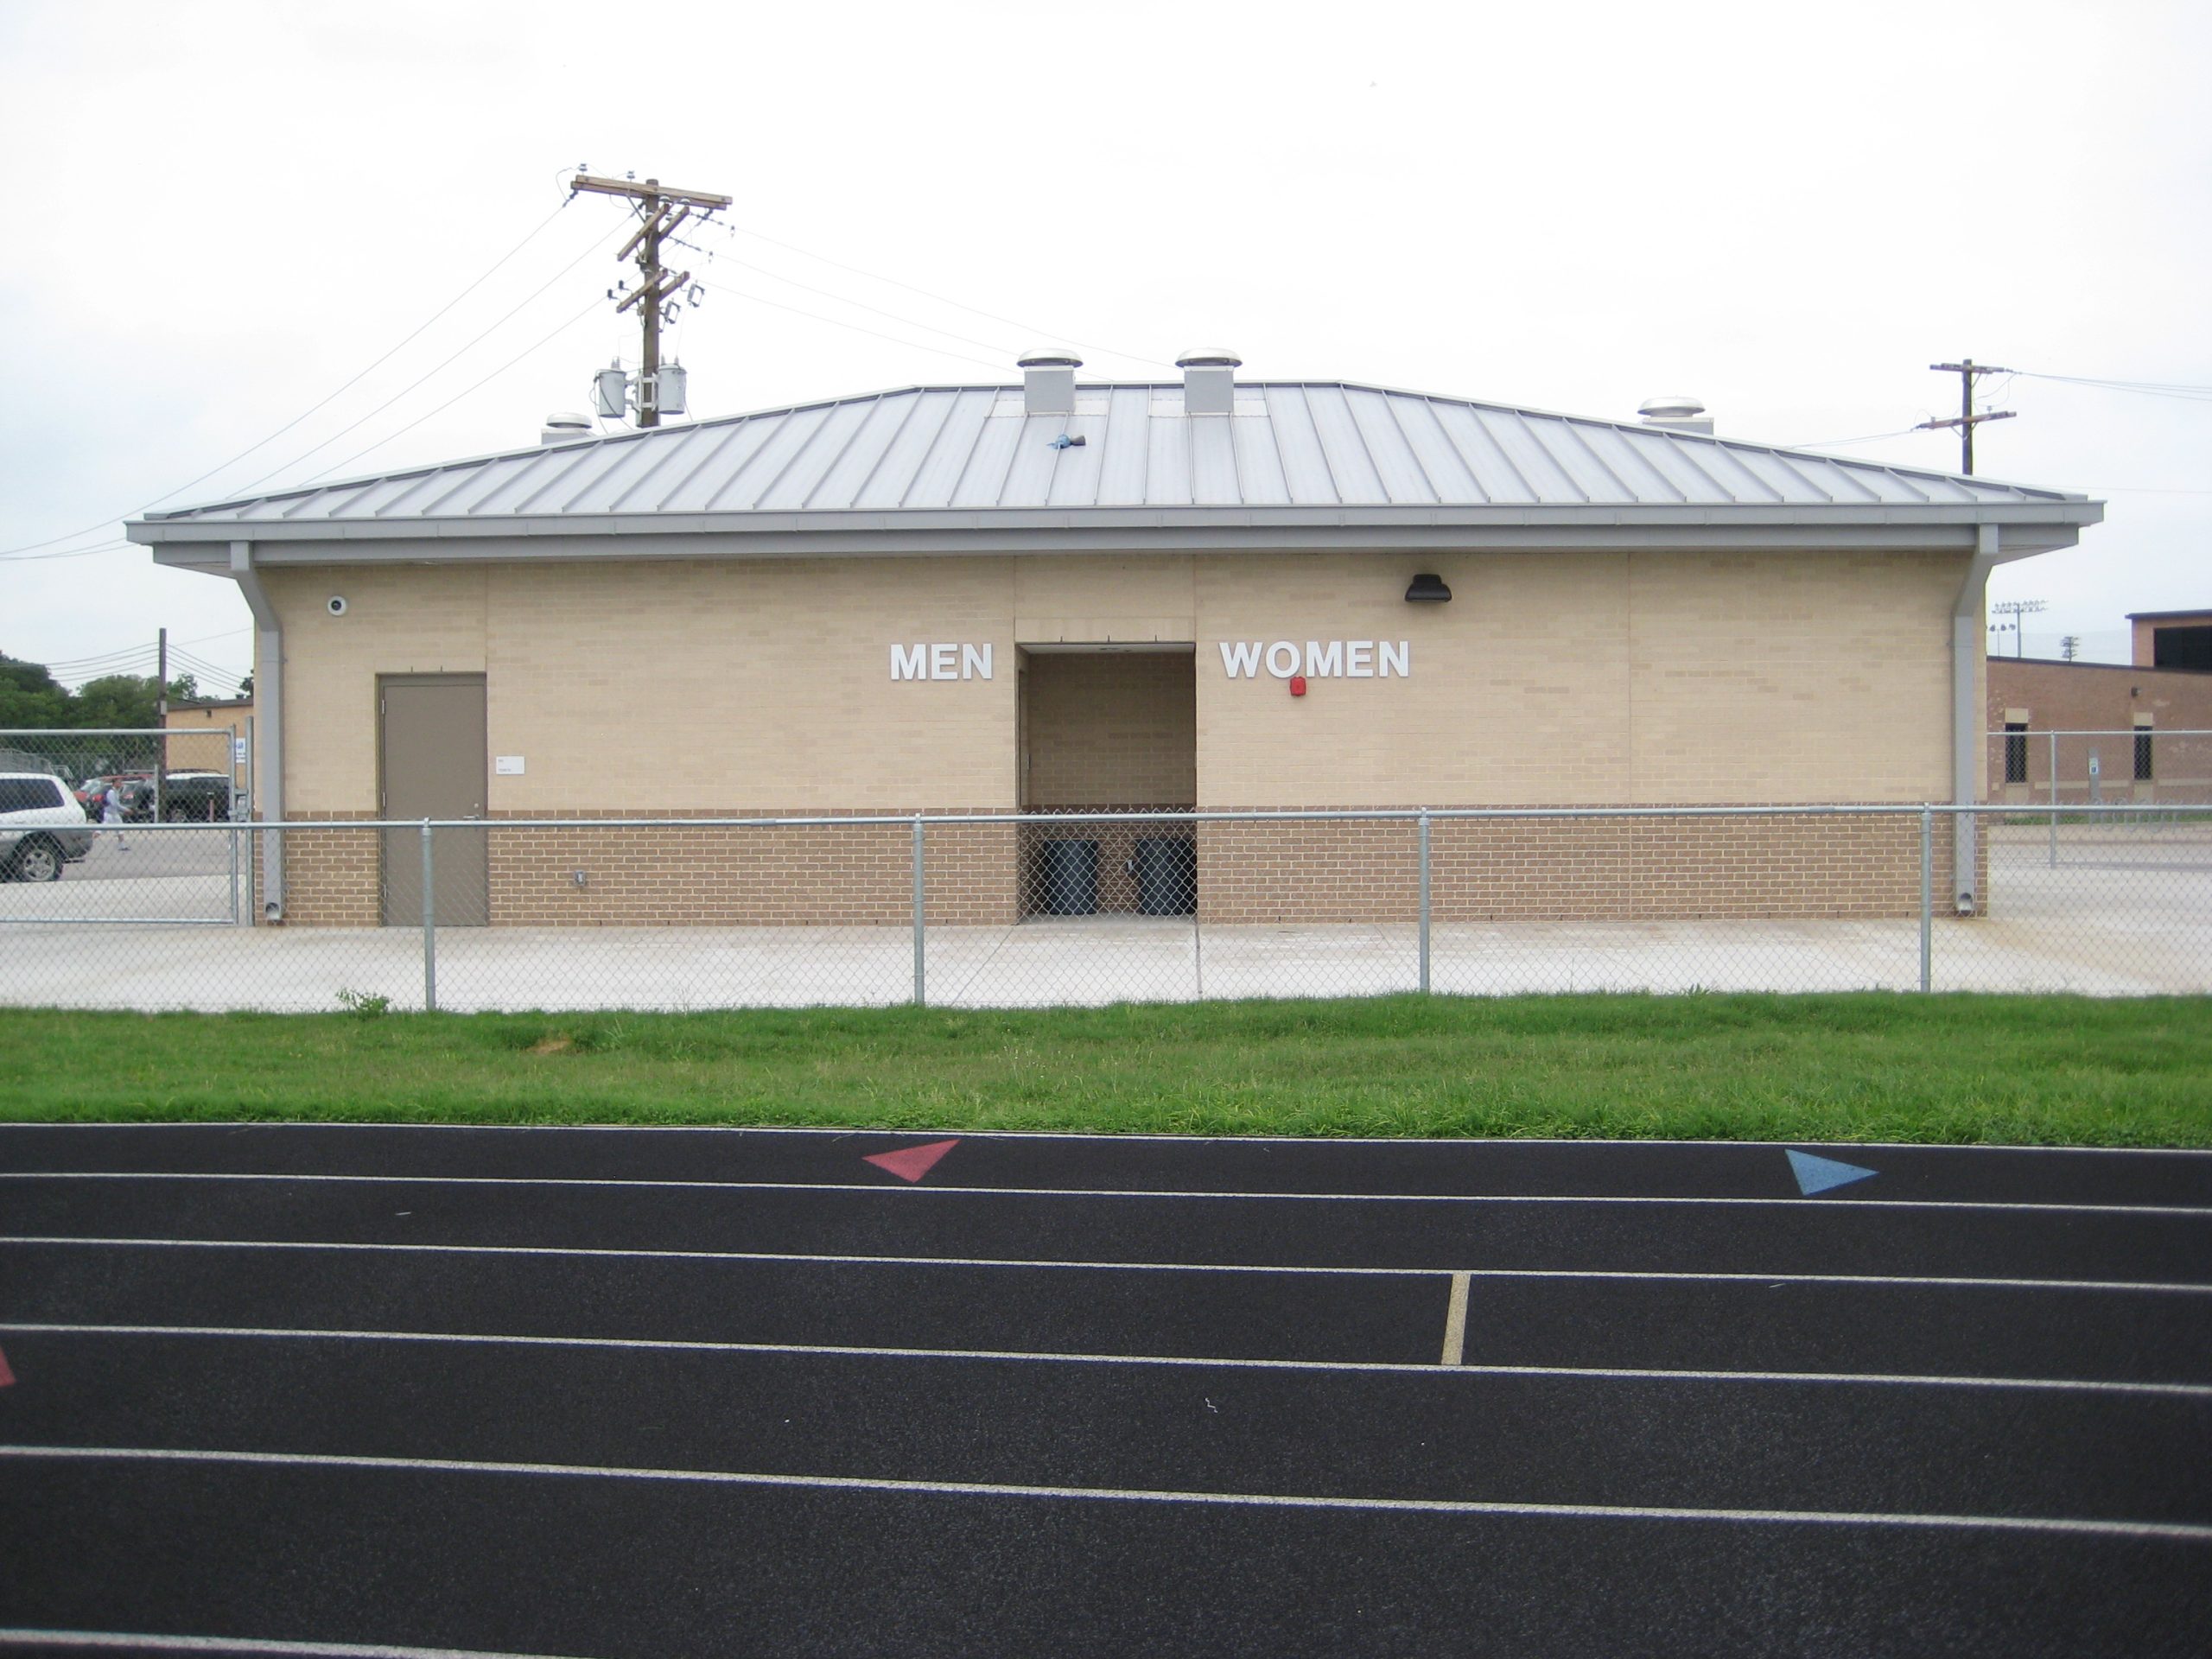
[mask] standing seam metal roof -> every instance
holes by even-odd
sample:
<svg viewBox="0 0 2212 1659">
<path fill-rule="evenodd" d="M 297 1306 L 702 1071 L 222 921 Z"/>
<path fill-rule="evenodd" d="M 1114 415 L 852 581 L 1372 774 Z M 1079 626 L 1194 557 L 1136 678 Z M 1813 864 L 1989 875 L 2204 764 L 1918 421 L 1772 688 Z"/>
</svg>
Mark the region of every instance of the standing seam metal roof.
<svg viewBox="0 0 2212 1659">
<path fill-rule="evenodd" d="M 1020 386 L 920 386 L 498 454 L 146 516 L 145 523 L 332 523 L 544 516 L 1014 508 L 1528 506 L 1943 506 L 2080 502 L 2084 496 L 1702 435 L 1337 381 L 1239 384 L 1230 416 L 1186 416 L 1180 382 L 1079 385 L 1071 416 L 1027 416 Z M 1054 448 L 1062 432 L 1084 442 Z"/>
</svg>

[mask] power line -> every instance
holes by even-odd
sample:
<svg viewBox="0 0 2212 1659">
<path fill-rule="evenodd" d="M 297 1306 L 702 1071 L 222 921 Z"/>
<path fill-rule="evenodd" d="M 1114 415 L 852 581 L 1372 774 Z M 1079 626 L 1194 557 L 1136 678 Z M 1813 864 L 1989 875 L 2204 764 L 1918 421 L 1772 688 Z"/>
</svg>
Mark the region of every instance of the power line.
<svg viewBox="0 0 2212 1659">
<path fill-rule="evenodd" d="M 721 227 L 728 233 L 740 233 L 865 277 L 912 292 L 940 303 L 1014 327 L 1043 339 L 1085 347 L 1132 361 L 1164 368 L 1174 367 L 1172 364 L 1052 331 L 976 308 L 912 284 L 834 259 L 747 227 L 723 221 Z"/>
<path fill-rule="evenodd" d="M 301 486 L 313 483 L 384 446 L 465 398 L 503 374 L 584 319 L 601 302 L 596 298 L 549 334 L 446 402 L 370 445 L 301 481 Z"/>
<path fill-rule="evenodd" d="M 1913 427 L 1853 437 L 1828 439 L 1786 443 L 1779 447 L 1795 449 L 1815 449 L 1830 448 L 1905 435 L 1922 429 Z"/>
<path fill-rule="evenodd" d="M 936 347 L 811 311 L 701 277 L 700 285 L 716 292 L 728 294 L 906 346 L 1003 371 L 1004 363 L 976 358 L 970 354 Z"/>
<path fill-rule="evenodd" d="M 489 326 L 431 369 L 378 405 L 325 439 L 307 451 L 230 493 L 235 496 L 241 496 L 310 457 L 385 410 L 441 372 L 500 328 L 597 250 L 610 238 L 603 234 L 595 235 L 589 245 L 566 266 Z M 420 423 L 420 419 L 378 441 L 378 444 L 369 446 L 372 449 Z M 310 482 L 347 463 L 342 461 L 313 475 L 304 482 Z M 450 405 L 456 399 L 440 406 L 441 410 Z M 366 454 L 367 449 L 356 454 Z M 563 328 L 569 325 L 563 324 Z"/>
<path fill-rule="evenodd" d="M 979 339 L 940 327 L 911 317 L 860 302 L 830 290 L 802 283 L 769 269 L 728 256 L 728 262 L 779 282 L 916 327 L 1001 353 L 1009 359 L 1018 348 L 1008 346 L 1002 342 Z M 719 263 L 723 257 L 709 248 L 675 238 L 683 245 L 703 255 L 710 263 Z"/>
<path fill-rule="evenodd" d="M 260 440 L 197 477 L 155 497 L 122 516 L 126 518 L 146 511 L 221 472 L 286 433 L 328 404 L 427 330 L 507 264 L 551 223 L 569 203 L 565 198 L 563 202 L 455 296 L 401 340 L 319 402 Z M 111 518 L 53 538 L 0 551 L 0 558 L 54 546 L 100 529 L 115 519 Z M 99 549 L 88 549 L 60 556 L 77 556 Z"/>
</svg>

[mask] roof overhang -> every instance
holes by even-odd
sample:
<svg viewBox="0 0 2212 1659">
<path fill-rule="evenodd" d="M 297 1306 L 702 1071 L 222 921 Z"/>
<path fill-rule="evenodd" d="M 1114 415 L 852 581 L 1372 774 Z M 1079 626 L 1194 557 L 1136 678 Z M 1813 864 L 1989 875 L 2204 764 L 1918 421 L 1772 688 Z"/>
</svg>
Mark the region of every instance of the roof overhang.
<svg viewBox="0 0 2212 1659">
<path fill-rule="evenodd" d="M 1054 510 L 1029 508 L 536 516 L 289 524 L 146 520 L 125 526 L 130 541 L 153 548 L 157 563 L 228 574 L 230 544 L 247 540 L 260 566 L 592 561 L 1294 550 L 1431 551 L 1974 550 L 1980 525 L 1998 525 L 2008 559 L 2075 545 L 2081 528 L 2102 521 L 2102 503 L 2069 499 L 2010 504 L 1758 506 L 1211 507 Z"/>
</svg>

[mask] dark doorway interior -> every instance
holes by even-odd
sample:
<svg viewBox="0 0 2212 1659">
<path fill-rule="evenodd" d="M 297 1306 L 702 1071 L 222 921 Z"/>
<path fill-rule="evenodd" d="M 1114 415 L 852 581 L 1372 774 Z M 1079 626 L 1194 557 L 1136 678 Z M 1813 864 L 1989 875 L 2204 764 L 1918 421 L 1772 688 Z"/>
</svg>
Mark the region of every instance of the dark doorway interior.
<svg viewBox="0 0 2212 1659">
<path fill-rule="evenodd" d="M 1023 838 L 1025 913 L 1185 912 L 1195 893 L 1173 874 L 1185 866 L 1190 826 L 1073 823 L 1084 814 L 1191 809 L 1196 801 L 1196 711 L 1194 656 L 1190 647 L 1123 648 L 1106 647 L 1027 647 L 1021 661 L 1021 804 L 1026 811 L 1068 815 L 1068 826 L 1027 825 Z M 1071 840 L 1096 842 L 1095 854 L 1041 844 Z M 1164 839 L 1179 843 L 1173 849 L 1137 844 Z"/>
</svg>

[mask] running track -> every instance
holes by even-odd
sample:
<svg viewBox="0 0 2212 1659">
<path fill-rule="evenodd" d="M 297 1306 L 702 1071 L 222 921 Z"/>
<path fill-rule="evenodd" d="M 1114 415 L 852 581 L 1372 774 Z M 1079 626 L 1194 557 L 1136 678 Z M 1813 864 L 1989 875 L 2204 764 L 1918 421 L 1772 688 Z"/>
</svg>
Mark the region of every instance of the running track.
<svg viewBox="0 0 2212 1659">
<path fill-rule="evenodd" d="M 6 1126 L 0 1140 L 0 1652 L 632 1656 L 743 1654 L 2196 1654 L 2212 1647 L 2212 1154 L 1541 1142 L 1306 1142 L 699 1130 Z"/>
</svg>

